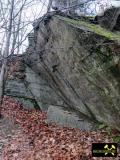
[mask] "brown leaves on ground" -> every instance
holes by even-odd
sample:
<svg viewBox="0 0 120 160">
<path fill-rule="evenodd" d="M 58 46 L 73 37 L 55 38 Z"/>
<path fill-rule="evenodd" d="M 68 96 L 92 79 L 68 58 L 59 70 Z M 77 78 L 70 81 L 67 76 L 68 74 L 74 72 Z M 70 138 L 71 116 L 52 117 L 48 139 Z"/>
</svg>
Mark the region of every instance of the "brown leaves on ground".
<svg viewBox="0 0 120 160">
<path fill-rule="evenodd" d="M 106 133 L 101 131 L 97 132 L 84 132 L 78 129 L 63 128 L 58 126 L 54 124 L 47 124 L 46 121 L 46 113 L 44 112 L 36 111 L 34 110 L 30 111 L 23 109 L 23 107 L 19 103 L 12 99 L 8 97 L 4 97 L 4 103 L 2 109 L 2 114 L 6 117 L 10 118 L 15 124 L 18 123 L 21 129 L 17 131 L 15 135 L 14 135 L 6 146 L 5 146 L 3 154 L 3 160 L 92 160 L 96 159 L 97 160 L 97 158 L 92 158 L 91 151 L 91 147 L 93 142 L 112 142 L 112 140 L 105 134 Z M 110 160 L 110 158 L 101 158 L 104 160 Z M 98 158 L 98 160 L 102 159 Z"/>
</svg>

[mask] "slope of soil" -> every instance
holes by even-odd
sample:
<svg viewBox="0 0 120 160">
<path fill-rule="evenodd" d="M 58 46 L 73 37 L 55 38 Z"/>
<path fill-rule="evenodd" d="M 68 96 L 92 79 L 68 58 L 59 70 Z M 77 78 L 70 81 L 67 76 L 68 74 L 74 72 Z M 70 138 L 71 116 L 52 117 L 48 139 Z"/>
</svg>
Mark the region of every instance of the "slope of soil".
<svg viewBox="0 0 120 160">
<path fill-rule="evenodd" d="M 91 132 L 84 132 L 78 129 L 62 128 L 54 124 L 49 124 L 49 126 L 46 122 L 46 113 L 44 112 L 36 111 L 34 110 L 30 111 L 23 109 L 23 108 L 19 103 L 8 97 L 4 97 L 4 103 L 2 107 L 2 113 L 7 119 L 7 124 L 2 122 L 0 134 L 2 135 L 2 130 L 6 130 L 4 132 L 7 133 L 6 131 L 7 130 L 7 126 L 12 124 L 12 126 L 8 127 L 10 131 L 6 135 L 6 136 L 10 138 L 3 138 L 4 144 L 4 148 L 2 148 L 2 153 L 1 158 L 0 160 L 98 160 L 102 159 L 105 160 L 113 160 L 111 159 L 119 160 L 119 157 L 115 158 L 93 158 L 91 154 L 91 147 L 93 142 L 113 142 L 112 139 L 107 134 L 105 130 L 103 130 L 96 132 L 95 131 Z M 0 138 L 0 143 L 2 142 L 2 138 Z M 17 126 L 19 125 L 20 126 L 16 128 L 16 124 Z M 11 133 L 14 132 L 14 134 Z"/>
<path fill-rule="evenodd" d="M 18 133 L 19 129 L 18 125 L 13 124 L 9 119 L 4 117 L 3 119 L 3 116 L 1 120 L 0 118 L 0 160 L 3 160 L 2 153 L 4 147 L 8 142 L 9 144 L 10 139 L 16 134 Z"/>
</svg>

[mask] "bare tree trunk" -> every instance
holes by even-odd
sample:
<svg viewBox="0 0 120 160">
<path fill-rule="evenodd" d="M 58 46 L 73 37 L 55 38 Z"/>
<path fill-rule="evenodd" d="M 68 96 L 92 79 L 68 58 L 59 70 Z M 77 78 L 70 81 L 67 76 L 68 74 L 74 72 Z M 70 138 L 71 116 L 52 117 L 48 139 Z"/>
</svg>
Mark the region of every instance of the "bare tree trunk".
<svg viewBox="0 0 120 160">
<path fill-rule="evenodd" d="M 0 76 L 0 106 L 2 103 L 3 94 L 4 86 L 5 74 L 7 67 L 7 58 L 9 54 L 10 40 L 11 36 L 12 24 L 13 11 L 14 7 L 14 0 L 11 0 L 11 3 L 9 18 L 8 30 L 5 32 L 7 32 L 6 35 L 6 42 L 4 51 L 3 55 L 4 59 L 2 65 Z"/>
<path fill-rule="evenodd" d="M 14 54 L 15 47 L 17 40 L 18 37 L 18 43 L 19 41 L 19 33 L 21 20 L 22 10 L 21 10 L 19 14 L 17 27 L 15 30 L 15 24 L 13 24 L 13 28 L 15 33 L 13 35 L 13 40 L 12 47 L 11 52 L 12 50 L 11 54 Z M 14 23 L 14 20 L 13 21 Z M 18 45 L 18 47 L 19 47 L 19 46 Z"/>
<path fill-rule="evenodd" d="M 11 54 L 14 54 L 15 46 L 17 42 L 18 42 L 19 45 L 19 40 L 20 28 L 21 21 L 23 9 L 25 5 L 27 0 L 24 0 L 22 3 L 22 5 L 19 12 L 18 14 L 17 12 L 18 20 L 17 24 L 18 22 L 17 27 L 16 29 L 15 27 L 15 21 L 13 16 L 13 31 L 14 29 L 13 37 L 12 50 L 11 48 L 12 52 Z M 17 49 L 17 53 L 18 55 L 19 51 L 20 46 L 18 45 Z M 13 14 L 14 16 L 14 13 Z"/>
<path fill-rule="evenodd" d="M 4 78 L 6 65 L 6 60 L 4 60 L 4 64 L 3 62 L 0 75 L 0 106 L 2 103 L 3 94 L 4 82 Z"/>
<path fill-rule="evenodd" d="M 48 7 L 47 8 L 47 12 L 49 12 L 52 6 L 52 1 L 54 0 L 49 0 Z"/>
</svg>

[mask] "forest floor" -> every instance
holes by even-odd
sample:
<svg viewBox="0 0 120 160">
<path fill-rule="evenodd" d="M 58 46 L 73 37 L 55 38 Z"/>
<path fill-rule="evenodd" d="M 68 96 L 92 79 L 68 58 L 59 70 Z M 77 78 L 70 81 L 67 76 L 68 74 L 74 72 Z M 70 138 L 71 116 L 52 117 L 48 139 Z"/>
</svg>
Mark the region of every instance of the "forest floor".
<svg viewBox="0 0 120 160">
<path fill-rule="evenodd" d="M 92 157 L 91 147 L 92 149 L 92 143 L 105 143 L 113 142 L 112 138 L 110 137 L 105 129 L 103 130 L 89 132 L 85 132 L 78 129 L 72 129 L 64 127 L 60 127 L 55 124 L 46 124 L 46 113 L 34 110 L 29 111 L 23 108 L 21 104 L 9 97 L 5 97 L 4 102 L 2 108 L 2 113 L 3 117 L 0 121 L 0 160 L 120 160 L 120 150 L 118 150 L 118 157 L 114 158 L 98 158 Z M 116 134 L 118 133 L 113 133 Z"/>
</svg>

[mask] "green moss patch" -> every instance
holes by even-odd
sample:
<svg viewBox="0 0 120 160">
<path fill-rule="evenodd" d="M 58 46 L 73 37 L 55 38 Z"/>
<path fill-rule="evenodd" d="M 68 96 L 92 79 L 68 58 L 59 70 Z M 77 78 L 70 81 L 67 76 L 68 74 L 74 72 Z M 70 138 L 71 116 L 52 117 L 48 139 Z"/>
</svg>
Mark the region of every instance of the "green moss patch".
<svg viewBox="0 0 120 160">
<path fill-rule="evenodd" d="M 101 27 L 102 26 L 97 25 L 87 22 L 81 20 L 77 20 L 71 19 L 65 17 L 59 16 L 57 16 L 58 18 L 67 22 L 68 23 L 73 25 L 77 27 L 82 26 L 86 28 L 88 28 L 88 30 L 90 30 L 95 33 L 105 37 L 109 39 L 110 40 L 112 40 L 120 42 L 120 34 L 116 34 Z"/>
</svg>

